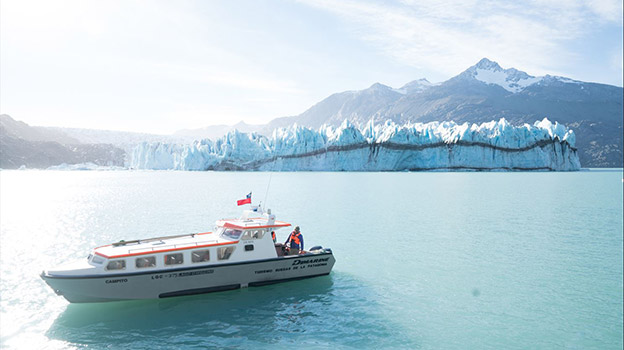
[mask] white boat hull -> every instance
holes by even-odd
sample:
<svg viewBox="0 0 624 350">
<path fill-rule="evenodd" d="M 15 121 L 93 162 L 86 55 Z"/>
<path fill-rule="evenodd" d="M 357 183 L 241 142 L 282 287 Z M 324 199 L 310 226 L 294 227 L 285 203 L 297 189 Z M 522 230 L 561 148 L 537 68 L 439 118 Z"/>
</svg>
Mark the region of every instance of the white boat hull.
<svg viewBox="0 0 624 350">
<path fill-rule="evenodd" d="M 330 273 L 335 261 L 332 251 L 328 249 L 320 253 L 311 253 L 295 256 L 278 257 L 260 260 L 178 268 L 172 268 L 130 273 L 113 273 L 98 275 L 55 275 L 45 271 L 40 275 L 48 285 L 57 293 L 72 303 L 117 301 L 122 300 L 153 299 L 214 292 L 282 282 L 326 275 Z"/>
</svg>

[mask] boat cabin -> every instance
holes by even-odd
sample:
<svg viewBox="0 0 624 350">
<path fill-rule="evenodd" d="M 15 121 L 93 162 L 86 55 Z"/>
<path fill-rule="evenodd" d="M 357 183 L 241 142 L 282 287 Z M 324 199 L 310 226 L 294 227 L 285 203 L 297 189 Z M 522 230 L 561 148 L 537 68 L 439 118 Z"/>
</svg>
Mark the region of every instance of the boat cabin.
<svg viewBox="0 0 624 350">
<path fill-rule="evenodd" d="M 267 214 L 260 212 L 261 216 L 251 217 L 260 214 L 256 211 L 246 211 L 241 218 L 217 220 L 215 232 L 210 232 L 152 238 L 143 240 L 123 241 L 96 248 L 88 259 L 90 265 L 109 273 L 147 272 L 151 269 L 163 270 L 184 267 L 208 265 L 275 258 L 281 255 L 281 244 L 273 244 L 271 232 L 291 224 L 275 220 L 269 209 Z"/>
</svg>

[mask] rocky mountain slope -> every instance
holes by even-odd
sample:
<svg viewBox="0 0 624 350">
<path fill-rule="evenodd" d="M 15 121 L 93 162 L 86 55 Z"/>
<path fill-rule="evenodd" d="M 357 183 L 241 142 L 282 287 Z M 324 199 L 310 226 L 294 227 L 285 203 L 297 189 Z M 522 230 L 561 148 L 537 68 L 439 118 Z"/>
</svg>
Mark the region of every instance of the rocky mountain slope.
<svg viewBox="0 0 624 350">
<path fill-rule="evenodd" d="M 109 144 L 85 144 L 59 131 L 40 127 L 32 127 L 25 123 L 13 119 L 7 115 L 0 115 L 0 168 L 7 169 L 13 169 L 22 167 L 33 168 L 45 168 L 65 163 L 69 164 L 90 163 L 106 166 L 124 166 L 125 151 Z"/>
</svg>

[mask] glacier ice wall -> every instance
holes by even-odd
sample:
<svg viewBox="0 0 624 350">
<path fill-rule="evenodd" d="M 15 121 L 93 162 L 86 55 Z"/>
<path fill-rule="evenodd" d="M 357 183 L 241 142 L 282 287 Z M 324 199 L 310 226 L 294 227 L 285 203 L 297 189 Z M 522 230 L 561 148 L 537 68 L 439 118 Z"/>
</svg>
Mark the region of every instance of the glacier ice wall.
<svg viewBox="0 0 624 350">
<path fill-rule="evenodd" d="M 136 169 L 211 170 L 316 171 L 392 171 L 415 170 L 535 170 L 572 171 L 580 169 L 574 133 L 563 125 L 546 119 L 530 125 L 513 126 L 504 119 L 481 124 L 457 124 L 453 122 L 411 123 L 400 126 L 389 121 L 380 125 L 371 121 L 360 130 L 346 121 L 338 128 L 323 126 L 318 131 L 295 125 L 288 128 L 276 129 L 270 137 L 233 131 L 215 141 L 207 139 L 190 144 L 142 143 L 129 153 L 128 167 Z"/>
</svg>

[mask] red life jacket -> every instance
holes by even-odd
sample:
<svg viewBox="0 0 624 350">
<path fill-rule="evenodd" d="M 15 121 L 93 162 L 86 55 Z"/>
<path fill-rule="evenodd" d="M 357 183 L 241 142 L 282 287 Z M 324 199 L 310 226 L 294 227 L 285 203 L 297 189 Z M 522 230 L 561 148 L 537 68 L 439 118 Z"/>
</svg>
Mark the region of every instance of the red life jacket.
<svg viewBox="0 0 624 350">
<path fill-rule="evenodd" d="M 300 237 L 301 233 L 297 233 L 293 231 L 290 237 L 292 242 L 298 246 L 302 245 L 301 244 L 301 242 Z"/>
<path fill-rule="evenodd" d="M 271 232 L 273 241 L 276 241 L 276 235 L 274 231 Z"/>
</svg>

